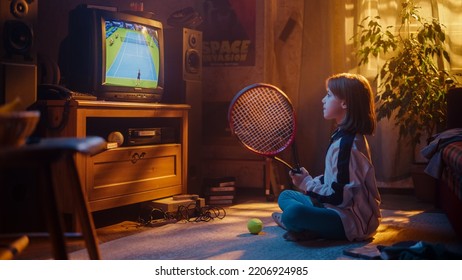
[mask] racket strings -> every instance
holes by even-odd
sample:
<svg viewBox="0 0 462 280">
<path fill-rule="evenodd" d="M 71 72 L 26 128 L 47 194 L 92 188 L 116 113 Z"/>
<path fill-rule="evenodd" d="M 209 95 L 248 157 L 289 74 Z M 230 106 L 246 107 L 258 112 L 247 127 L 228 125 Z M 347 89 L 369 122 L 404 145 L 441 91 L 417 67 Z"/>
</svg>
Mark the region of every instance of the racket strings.
<svg viewBox="0 0 462 280">
<path fill-rule="evenodd" d="M 275 154 L 284 149 L 292 142 L 295 128 L 295 123 L 294 116 L 291 104 L 283 95 L 276 91 L 265 87 L 254 88 L 241 95 L 234 105 L 233 110 L 233 124 L 234 132 L 241 141 L 243 143 L 253 150 L 265 154 Z"/>
</svg>

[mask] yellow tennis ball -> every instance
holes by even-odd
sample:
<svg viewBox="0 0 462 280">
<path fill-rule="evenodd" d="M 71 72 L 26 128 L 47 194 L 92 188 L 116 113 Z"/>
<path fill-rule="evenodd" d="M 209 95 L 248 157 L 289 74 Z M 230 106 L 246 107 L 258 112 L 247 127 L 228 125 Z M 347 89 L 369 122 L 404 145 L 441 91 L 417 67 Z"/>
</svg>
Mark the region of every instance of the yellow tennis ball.
<svg viewBox="0 0 462 280">
<path fill-rule="evenodd" d="M 254 234 L 258 234 L 263 228 L 263 223 L 260 219 L 256 218 L 253 218 L 249 220 L 247 224 L 247 227 L 250 233 Z"/>
</svg>

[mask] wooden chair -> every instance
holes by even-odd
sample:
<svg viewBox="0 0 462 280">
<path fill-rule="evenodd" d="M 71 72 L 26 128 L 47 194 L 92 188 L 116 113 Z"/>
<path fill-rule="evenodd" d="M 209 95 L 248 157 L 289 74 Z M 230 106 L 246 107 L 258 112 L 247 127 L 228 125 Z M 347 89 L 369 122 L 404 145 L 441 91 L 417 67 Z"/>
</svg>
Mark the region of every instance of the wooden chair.
<svg viewBox="0 0 462 280">
<path fill-rule="evenodd" d="M 0 172 L 7 172 L 12 169 L 33 168 L 37 170 L 37 178 L 38 198 L 41 206 L 44 213 L 48 231 L 51 240 L 53 256 L 56 259 L 68 259 L 67 249 L 66 249 L 64 225 L 62 212 L 59 207 L 60 203 L 69 203 L 66 201 L 62 202 L 58 201 L 60 197 L 57 192 L 61 188 L 67 188 L 72 197 L 74 205 L 76 217 L 79 222 L 85 243 L 90 259 L 101 259 L 95 228 L 92 216 L 90 212 L 88 203 L 81 186 L 79 176 L 75 165 L 74 154 L 79 153 L 87 155 L 93 155 L 102 151 L 106 148 L 106 143 L 104 139 L 100 137 L 89 137 L 85 138 L 48 138 L 42 139 L 36 143 L 22 146 L 18 148 L 0 148 Z M 63 182 L 63 176 L 57 176 L 53 169 L 56 164 L 62 165 L 68 177 Z"/>
</svg>

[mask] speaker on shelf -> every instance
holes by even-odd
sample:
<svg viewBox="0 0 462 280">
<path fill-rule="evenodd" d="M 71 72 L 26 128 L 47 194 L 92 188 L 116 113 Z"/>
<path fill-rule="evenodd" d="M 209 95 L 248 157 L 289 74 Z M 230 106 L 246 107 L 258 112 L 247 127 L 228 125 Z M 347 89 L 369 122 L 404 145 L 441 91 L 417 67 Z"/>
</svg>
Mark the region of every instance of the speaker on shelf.
<svg viewBox="0 0 462 280">
<path fill-rule="evenodd" d="M 0 40 L 2 41 L 0 47 L 0 105 L 13 100 L 17 97 L 21 98 L 22 107 L 25 108 L 32 104 L 36 101 L 37 81 L 37 55 L 34 28 L 36 26 L 38 11 L 38 0 L 2 0 L 0 3 Z"/>
<path fill-rule="evenodd" d="M 202 32 L 196 30 L 185 28 L 166 28 L 164 31 L 164 49 L 165 54 L 164 58 L 165 82 L 165 96 L 163 100 L 166 103 L 187 103 L 190 98 L 198 99 L 195 96 L 202 93 L 198 92 L 188 92 L 191 83 L 196 82 L 201 83 L 202 79 Z"/>
<path fill-rule="evenodd" d="M 202 155 L 201 151 L 202 139 L 202 32 L 200 31 L 187 28 L 166 28 L 164 31 L 164 48 L 165 52 L 164 59 L 165 80 L 164 88 L 165 86 L 162 102 L 174 104 L 187 104 L 191 106 L 189 113 L 188 168 L 188 192 L 199 194 L 202 183 Z"/>
</svg>

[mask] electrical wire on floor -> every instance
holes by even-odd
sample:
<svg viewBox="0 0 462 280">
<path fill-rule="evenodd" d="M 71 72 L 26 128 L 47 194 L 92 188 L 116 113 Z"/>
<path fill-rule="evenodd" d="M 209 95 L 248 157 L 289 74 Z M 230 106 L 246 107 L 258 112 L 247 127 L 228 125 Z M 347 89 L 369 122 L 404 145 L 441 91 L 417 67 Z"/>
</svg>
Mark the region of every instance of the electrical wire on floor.
<svg viewBox="0 0 462 280">
<path fill-rule="evenodd" d="M 226 214 L 226 210 L 224 208 L 216 206 L 207 206 L 201 207 L 196 205 L 196 203 L 192 203 L 186 206 L 181 205 L 178 207 L 176 212 L 167 212 L 159 208 L 151 207 L 147 207 L 150 209 L 144 209 L 142 214 L 139 215 L 138 220 L 139 226 L 152 227 L 159 226 L 171 223 L 176 223 L 181 221 L 188 222 L 207 222 L 211 221 L 215 219 L 221 219 L 225 218 Z"/>
</svg>

